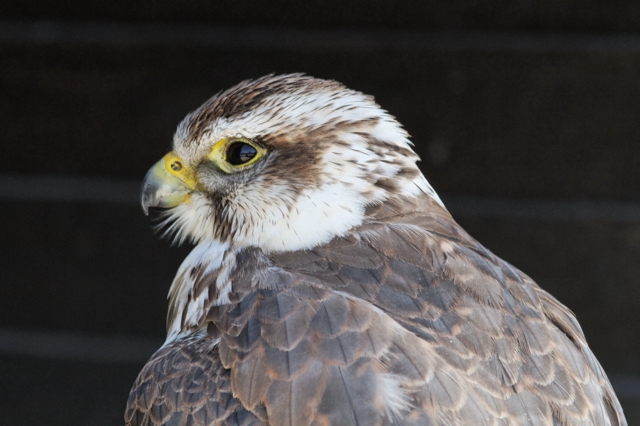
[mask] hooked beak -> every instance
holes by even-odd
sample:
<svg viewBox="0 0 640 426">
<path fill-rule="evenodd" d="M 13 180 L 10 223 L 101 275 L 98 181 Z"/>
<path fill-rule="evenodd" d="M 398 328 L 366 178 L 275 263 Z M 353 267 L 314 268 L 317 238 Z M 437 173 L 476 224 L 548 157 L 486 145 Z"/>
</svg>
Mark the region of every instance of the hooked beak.
<svg viewBox="0 0 640 426">
<path fill-rule="evenodd" d="M 149 208 L 155 207 L 166 208 L 172 208 L 189 201 L 190 195 L 196 187 L 196 182 L 191 173 L 186 167 L 180 158 L 172 152 L 170 152 L 154 165 L 147 173 L 142 184 L 141 193 L 141 204 L 145 215 L 148 215 Z"/>
</svg>

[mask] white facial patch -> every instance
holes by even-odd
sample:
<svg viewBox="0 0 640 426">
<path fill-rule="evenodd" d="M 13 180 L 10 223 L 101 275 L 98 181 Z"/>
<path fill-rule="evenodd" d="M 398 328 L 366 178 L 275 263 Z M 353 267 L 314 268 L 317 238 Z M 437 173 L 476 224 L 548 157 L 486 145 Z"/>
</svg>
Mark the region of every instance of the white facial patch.
<svg viewBox="0 0 640 426">
<path fill-rule="evenodd" d="M 165 212 L 162 221 L 157 228 L 162 230 L 162 236 L 171 237 L 174 244 L 180 245 L 189 240 L 195 244 L 203 240 L 212 240 L 212 233 L 214 229 L 215 217 L 212 216 L 211 207 L 211 203 L 209 199 L 197 193 L 193 193 L 190 197 L 189 201 L 179 205 Z"/>
<path fill-rule="evenodd" d="M 343 235 L 350 229 L 361 224 L 363 219 L 364 199 L 346 189 L 344 185 L 337 183 L 327 183 L 316 189 L 304 190 L 296 196 L 289 208 L 285 202 L 275 203 L 264 200 L 248 198 L 248 205 L 237 205 L 234 214 L 243 219 L 238 222 L 239 227 L 234 239 L 234 244 L 241 246 L 251 246 L 260 247 L 264 252 L 281 251 L 290 251 L 308 249 L 328 241 L 337 236 Z"/>
</svg>

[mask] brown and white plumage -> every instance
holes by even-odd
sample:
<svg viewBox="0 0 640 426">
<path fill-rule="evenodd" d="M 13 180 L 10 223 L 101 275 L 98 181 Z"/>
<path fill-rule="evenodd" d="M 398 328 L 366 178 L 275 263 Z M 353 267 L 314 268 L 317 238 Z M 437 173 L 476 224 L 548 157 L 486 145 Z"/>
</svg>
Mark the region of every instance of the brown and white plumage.
<svg viewBox="0 0 640 426">
<path fill-rule="evenodd" d="M 129 425 L 626 425 L 622 410 L 606 376 L 589 348 L 573 314 L 524 274 L 488 251 L 457 225 L 415 164 L 418 159 L 400 125 L 370 98 L 334 82 L 288 74 L 247 81 L 214 97 L 185 119 L 174 136 L 174 152 L 150 171 L 143 188 L 143 207 L 166 207 L 168 231 L 179 241 L 190 240 L 197 244 L 178 271 L 170 292 L 167 341 L 145 366 L 131 390 L 125 417 Z M 245 163 L 231 164 L 241 148 L 255 155 Z"/>
</svg>

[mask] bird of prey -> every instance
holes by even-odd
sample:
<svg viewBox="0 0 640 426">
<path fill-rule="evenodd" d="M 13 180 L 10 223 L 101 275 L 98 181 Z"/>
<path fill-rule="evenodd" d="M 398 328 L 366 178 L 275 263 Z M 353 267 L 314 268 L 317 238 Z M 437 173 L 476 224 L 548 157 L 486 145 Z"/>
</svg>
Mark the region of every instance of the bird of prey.
<svg viewBox="0 0 640 426">
<path fill-rule="evenodd" d="M 166 231 L 179 243 L 189 241 L 196 245 L 180 267 L 170 289 L 166 342 L 148 361 L 131 389 L 125 416 L 127 426 L 204 425 L 322 426 L 333 425 L 627 425 L 622 410 L 605 373 L 589 348 L 574 314 L 519 270 L 497 257 L 466 233 L 453 219 L 416 164 L 418 159 L 403 127 L 368 96 L 337 83 L 292 73 L 246 81 L 211 98 L 182 121 L 173 138 L 173 150 L 149 170 L 142 187 L 142 207 L 161 210 Z"/>
</svg>

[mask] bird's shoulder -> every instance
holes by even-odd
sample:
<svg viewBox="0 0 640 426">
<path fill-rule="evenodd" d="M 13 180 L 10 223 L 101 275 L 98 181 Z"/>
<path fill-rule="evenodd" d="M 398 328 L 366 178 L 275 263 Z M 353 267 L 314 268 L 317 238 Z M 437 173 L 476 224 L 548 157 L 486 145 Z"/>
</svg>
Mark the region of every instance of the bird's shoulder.
<svg viewBox="0 0 640 426">
<path fill-rule="evenodd" d="M 311 250 L 270 254 L 263 281 L 275 294 L 267 303 L 257 301 L 257 312 L 279 312 L 271 321 L 284 329 L 267 338 L 275 345 L 290 346 L 307 335 L 326 336 L 336 343 L 332 350 L 317 348 L 323 362 L 354 362 L 361 357 L 388 357 L 389 353 L 368 353 L 364 341 L 374 336 L 389 340 L 388 332 L 419 338 L 420 355 L 407 351 L 400 357 L 392 350 L 394 358 L 415 366 L 428 361 L 421 374 L 436 366 L 454 381 L 439 380 L 437 385 L 426 380 L 418 385 L 412 406 L 425 404 L 418 395 L 423 392 L 432 398 L 439 393 L 461 397 L 436 408 L 454 418 L 462 412 L 464 404 L 477 405 L 476 411 L 498 418 L 506 416 L 519 423 L 538 416 L 542 425 L 547 421 L 585 421 L 594 424 L 624 424 L 624 417 L 607 378 L 587 344 L 579 324 L 571 311 L 542 289 L 526 275 L 485 248 L 465 232 L 446 212 L 404 213 L 391 210 L 382 212 L 350 234 Z M 387 331 L 363 327 L 374 316 Z M 299 304 L 306 306 L 302 311 L 290 308 Z"/>
<path fill-rule="evenodd" d="M 436 213 L 404 212 L 385 206 L 372 212 L 371 219 L 350 233 L 313 249 L 269 254 L 250 249 L 235 254 L 236 269 L 229 274 L 233 284 L 227 303 L 210 305 L 202 315 L 207 332 L 196 341 L 217 343 L 208 351 L 179 339 L 154 358 L 141 373 L 130 399 L 128 417 L 170 408 L 184 414 L 191 406 L 173 407 L 173 393 L 155 390 L 184 383 L 207 403 L 198 403 L 219 418 L 211 424 L 224 424 L 224 415 L 235 421 L 289 425 L 320 424 L 487 424 L 624 424 L 624 419 L 607 380 L 588 346 L 573 314 L 521 272 L 491 253 L 466 233 L 444 210 Z M 206 371 L 204 380 L 177 381 L 166 367 L 169 358 L 177 376 Z"/>
</svg>

